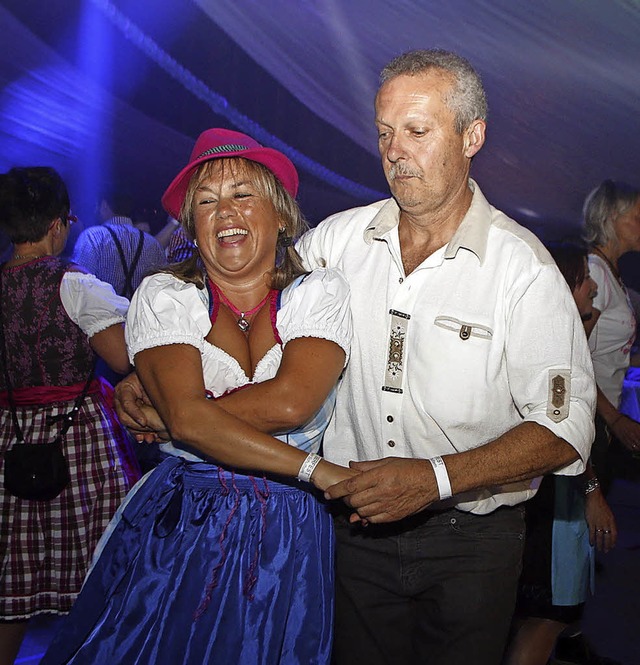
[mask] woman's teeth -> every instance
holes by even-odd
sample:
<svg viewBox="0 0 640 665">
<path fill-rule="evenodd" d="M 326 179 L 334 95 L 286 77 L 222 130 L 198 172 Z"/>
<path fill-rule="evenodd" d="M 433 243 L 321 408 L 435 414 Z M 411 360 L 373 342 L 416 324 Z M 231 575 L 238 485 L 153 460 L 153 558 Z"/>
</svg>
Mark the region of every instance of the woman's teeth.
<svg viewBox="0 0 640 665">
<path fill-rule="evenodd" d="M 248 233 L 247 229 L 235 228 L 231 228 L 233 229 L 228 229 L 221 231 L 217 234 L 217 238 L 219 239 L 237 235 L 247 235 Z"/>
</svg>

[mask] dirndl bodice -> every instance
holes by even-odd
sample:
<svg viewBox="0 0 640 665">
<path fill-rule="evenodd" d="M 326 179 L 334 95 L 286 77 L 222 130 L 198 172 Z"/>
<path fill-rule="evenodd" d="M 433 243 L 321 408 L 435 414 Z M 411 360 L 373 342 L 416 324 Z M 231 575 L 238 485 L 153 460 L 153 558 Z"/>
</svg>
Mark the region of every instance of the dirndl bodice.
<svg viewBox="0 0 640 665">
<path fill-rule="evenodd" d="M 3 318 L 9 373 L 13 388 L 40 386 L 66 386 L 85 381 L 92 365 L 94 355 L 86 335 L 67 315 L 60 297 L 60 284 L 69 264 L 56 258 L 46 257 L 28 264 L 3 270 L 2 279 Z M 6 390 L 4 372 L 0 372 L 0 390 Z"/>
</svg>

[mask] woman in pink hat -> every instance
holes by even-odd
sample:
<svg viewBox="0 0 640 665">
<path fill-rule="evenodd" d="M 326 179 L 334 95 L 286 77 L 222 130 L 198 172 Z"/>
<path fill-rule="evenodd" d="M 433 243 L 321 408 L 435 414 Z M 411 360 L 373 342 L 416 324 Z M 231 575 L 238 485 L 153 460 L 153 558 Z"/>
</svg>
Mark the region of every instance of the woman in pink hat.
<svg viewBox="0 0 640 665">
<path fill-rule="evenodd" d="M 324 461 L 317 453 L 333 406 L 334 386 L 348 358 L 351 331 L 347 284 L 337 271 L 323 269 L 306 274 L 291 242 L 304 228 L 296 201 L 298 175 L 287 157 L 237 132 L 212 128 L 199 137 L 187 166 L 178 174 L 163 196 L 164 209 L 181 222 L 198 249 L 191 259 L 145 279 L 133 297 L 126 328 L 128 351 L 143 385 L 166 426 L 170 442 L 162 444 L 167 458 L 134 488 L 98 547 L 93 569 L 70 616 L 42 663 L 172 663 L 312 664 L 329 662 L 332 630 L 333 554 L 332 523 L 318 492 L 355 472 Z"/>
</svg>

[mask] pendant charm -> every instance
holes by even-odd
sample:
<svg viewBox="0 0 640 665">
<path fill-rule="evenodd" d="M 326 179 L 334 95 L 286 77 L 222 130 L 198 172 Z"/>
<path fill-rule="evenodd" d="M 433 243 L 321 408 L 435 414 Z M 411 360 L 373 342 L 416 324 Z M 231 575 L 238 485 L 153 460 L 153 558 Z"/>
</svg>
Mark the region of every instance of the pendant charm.
<svg viewBox="0 0 640 665">
<path fill-rule="evenodd" d="M 244 317 L 244 313 L 243 313 L 240 318 L 239 320 L 238 318 L 237 324 L 240 329 L 243 333 L 247 332 L 250 326 L 250 324 Z"/>
</svg>

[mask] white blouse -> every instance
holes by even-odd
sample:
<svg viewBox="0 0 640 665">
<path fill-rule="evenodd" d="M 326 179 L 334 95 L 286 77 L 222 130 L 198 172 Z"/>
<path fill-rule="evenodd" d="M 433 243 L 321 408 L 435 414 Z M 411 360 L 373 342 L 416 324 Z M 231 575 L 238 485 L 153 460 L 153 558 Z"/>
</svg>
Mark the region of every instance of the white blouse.
<svg viewBox="0 0 640 665">
<path fill-rule="evenodd" d="M 129 301 L 125 298 L 117 295 L 112 286 L 100 280 L 92 274 L 72 271 L 68 271 L 63 276 L 60 286 L 60 297 L 64 308 L 68 316 L 89 338 L 115 324 L 124 323 L 129 305 Z"/>
<path fill-rule="evenodd" d="M 590 273 L 598 288 L 598 293 L 592 304 L 601 314 L 590 336 L 589 341 L 597 385 L 614 407 L 618 408 L 620 401 L 625 374 L 629 366 L 631 349 L 635 339 L 636 329 L 635 316 L 626 291 L 618 282 L 605 262 L 598 256 L 590 253 L 589 258 Z"/>
<path fill-rule="evenodd" d="M 209 316 L 209 297 L 206 289 L 199 289 L 193 284 L 184 282 L 169 274 L 161 273 L 145 278 L 133 296 L 127 319 L 125 334 L 130 360 L 134 363 L 135 355 L 144 349 L 173 344 L 190 344 L 201 352 L 205 386 L 216 398 L 229 390 L 254 382 L 258 383 L 273 378 L 276 374 L 282 358 L 282 348 L 291 340 L 302 337 L 313 337 L 331 340 L 343 348 L 348 357 L 352 332 L 348 285 L 341 272 L 334 269 L 316 269 L 300 282 L 288 286 L 281 294 L 281 304 L 276 317 L 276 327 L 284 345 L 275 344 L 257 364 L 253 379 L 247 376 L 235 358 L 205 340 L 212 326 Z"/>
</svg>

